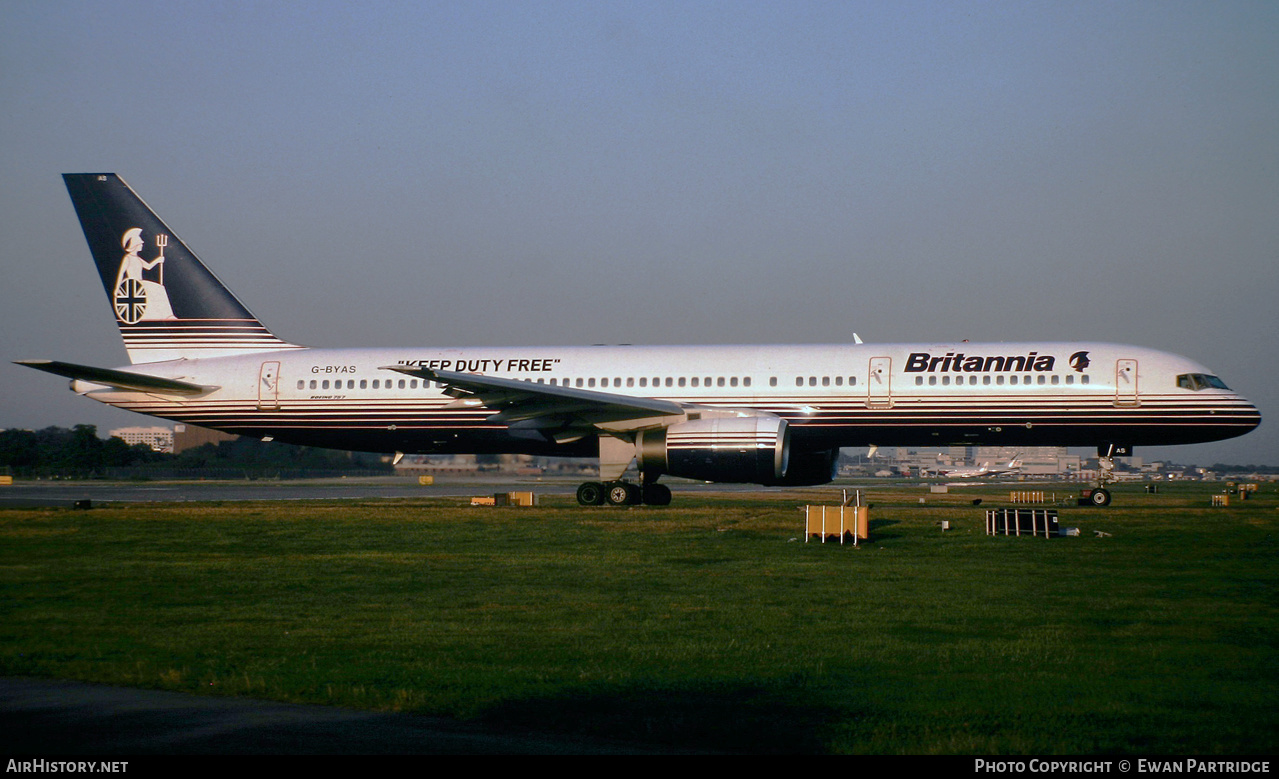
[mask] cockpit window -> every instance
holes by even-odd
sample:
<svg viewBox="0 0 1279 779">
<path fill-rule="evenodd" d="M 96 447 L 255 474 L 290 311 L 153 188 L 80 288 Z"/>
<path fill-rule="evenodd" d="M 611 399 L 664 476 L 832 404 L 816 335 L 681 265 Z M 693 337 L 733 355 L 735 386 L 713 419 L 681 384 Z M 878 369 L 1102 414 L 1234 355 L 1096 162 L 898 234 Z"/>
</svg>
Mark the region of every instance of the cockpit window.
<svg viewBox="0 0 1279 779">
<path fill-rule="evenodd" d="M 1229 388 L 1220 378 L 1212 375 L 1200 374 L 1182 374 L 1177 377 L 1177 386 L 1181 388 L 1193 390 L 1197 391 L 1210 388 L 1228 390 Z"/>
</svg>

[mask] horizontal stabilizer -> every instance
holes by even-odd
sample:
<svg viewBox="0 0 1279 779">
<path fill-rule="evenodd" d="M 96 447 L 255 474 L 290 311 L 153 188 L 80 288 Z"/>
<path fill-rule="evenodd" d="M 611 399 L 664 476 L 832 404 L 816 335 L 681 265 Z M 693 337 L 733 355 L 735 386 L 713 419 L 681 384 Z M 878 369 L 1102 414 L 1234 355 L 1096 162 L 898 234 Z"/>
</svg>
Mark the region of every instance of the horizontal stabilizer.
<svg viewBox="0 0 1279 779">
<path fill-rule="evenodd" d="M 69 378 L 117 388 L 122 390 L 184 395 L 200 395 L 216 390 L 218 386 L 205 386 L 177 380 L 113 369 L 108 369 L 47 360 L 22 360 L 15 363 Z"/>
</svg>

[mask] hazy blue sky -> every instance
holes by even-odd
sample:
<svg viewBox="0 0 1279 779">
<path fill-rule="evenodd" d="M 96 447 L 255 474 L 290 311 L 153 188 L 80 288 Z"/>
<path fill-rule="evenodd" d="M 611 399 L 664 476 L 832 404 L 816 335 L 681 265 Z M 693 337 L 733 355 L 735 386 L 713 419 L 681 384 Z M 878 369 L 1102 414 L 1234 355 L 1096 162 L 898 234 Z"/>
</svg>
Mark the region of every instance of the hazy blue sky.
<svg viewBox="0 0 1279 779">
<path fill-rule="evenodd" d="M 6 360 L 41 357 L 110 365 L 127 361 L 59 173 L 119 172 L 269 326 L 285 338 L 321 346 L 813 342 L 978 340 L 1107 340 L 1175 351 L 1204 363 L 1257 403 L 1267 421 L 1250 436 L 1216 444 L 1137 453 L 1205 463 L 1279 461 L 1279 2 L 756 2 L 0 2 L 0 230 L 7 302 L 0 309 Z M 0 428 L 95 423 L 104 429 L 145 420 L 71 395 L 62 380 L 5 363 L 0 368 Z"/>
</svg>

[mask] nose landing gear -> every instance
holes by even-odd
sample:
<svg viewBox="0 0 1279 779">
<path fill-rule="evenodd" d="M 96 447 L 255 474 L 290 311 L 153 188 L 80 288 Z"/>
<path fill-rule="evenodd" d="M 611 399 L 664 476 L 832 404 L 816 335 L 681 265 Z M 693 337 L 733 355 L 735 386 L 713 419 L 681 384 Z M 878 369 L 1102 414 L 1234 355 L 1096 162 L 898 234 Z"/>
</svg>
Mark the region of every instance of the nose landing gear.
<svg viewBox="0 0 1279 779">
<path fill-rule="evenodd" d="M 1089 505 L 1100 507 L 1110 506 L 1111 502 L 1111 493 L 1105 486 L 1118 480 L 1113 473 L 1115 456 L 1132 456 L 1132 449 L 1131 445 L 1119 445 L 1108 443 L 1099 446 L 1097 450 L 1098 454 L 1099 471 L 1094 488 L 1084 497 Z"/>
</svg>

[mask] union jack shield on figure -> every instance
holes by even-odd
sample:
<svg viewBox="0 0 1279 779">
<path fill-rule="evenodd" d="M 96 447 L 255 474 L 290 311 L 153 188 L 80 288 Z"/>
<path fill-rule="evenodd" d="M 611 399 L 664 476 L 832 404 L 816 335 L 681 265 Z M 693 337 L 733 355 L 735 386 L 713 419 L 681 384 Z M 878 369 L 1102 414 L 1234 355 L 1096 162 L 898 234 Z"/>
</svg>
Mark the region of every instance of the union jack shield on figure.
<svg viewBox="0 0 1279 779">
<path fill-rule="evenodd" d="M 145 246 L 142 229 L 134 227 L 126 231 L 120 241 L 125 253 L 118 272 L 113 301 L 117 317 L 123 323 L 132 324 L 145 320 L 172 320 L 174 316 L 164 284 L 163 266 L 165 259 L 163 252 L 168 243 L 168 235 L 158 234 L 154 240 L 158 250 L 157 256 L 151 261 L 145 260 L 139 255 Z M 147 274 L 158 276 L 156 280 L 146 279 Z"/>
</svg>

